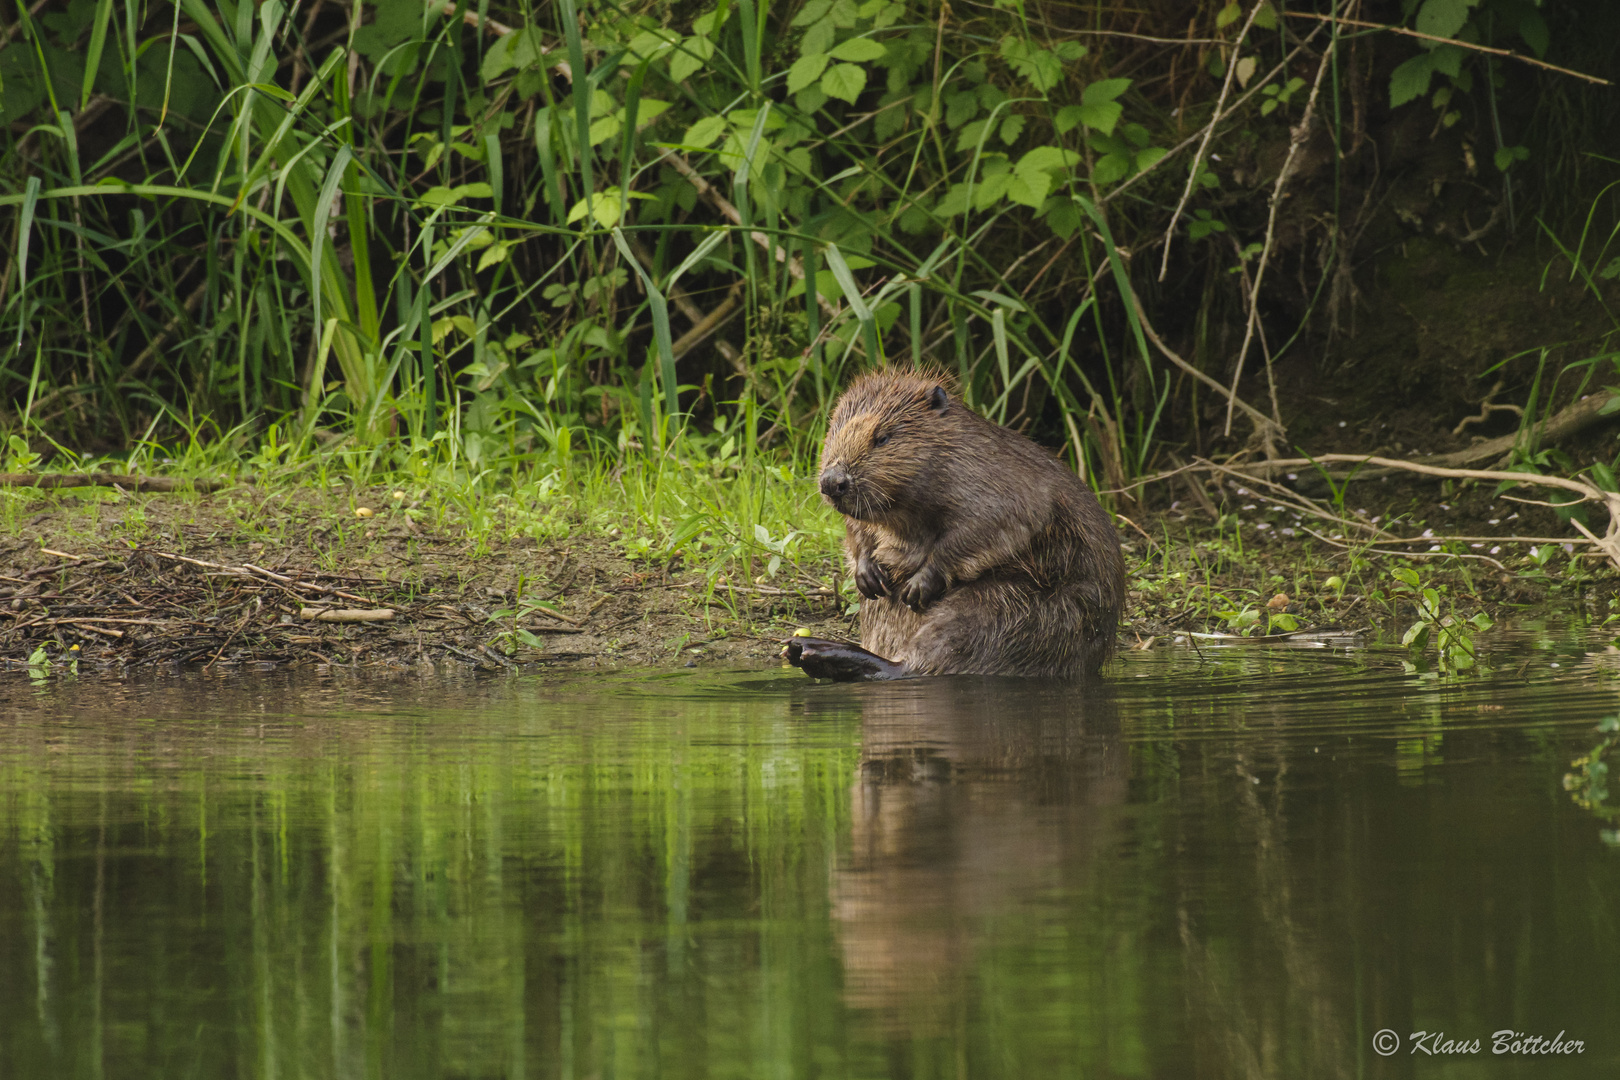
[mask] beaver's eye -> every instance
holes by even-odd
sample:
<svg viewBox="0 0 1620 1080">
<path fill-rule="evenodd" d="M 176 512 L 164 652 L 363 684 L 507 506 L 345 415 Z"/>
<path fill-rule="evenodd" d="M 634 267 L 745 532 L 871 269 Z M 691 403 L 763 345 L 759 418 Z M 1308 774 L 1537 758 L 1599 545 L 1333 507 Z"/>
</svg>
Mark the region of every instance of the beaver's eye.
<svg viewBox="0 0 1620 1080">
<path fill-rule="evenodd" d="M 886 445 L 890 440 L 892 433 L 886 432 L 874 437 L 872 445 L 875 447 L 880 447 Z"/>
</svg>

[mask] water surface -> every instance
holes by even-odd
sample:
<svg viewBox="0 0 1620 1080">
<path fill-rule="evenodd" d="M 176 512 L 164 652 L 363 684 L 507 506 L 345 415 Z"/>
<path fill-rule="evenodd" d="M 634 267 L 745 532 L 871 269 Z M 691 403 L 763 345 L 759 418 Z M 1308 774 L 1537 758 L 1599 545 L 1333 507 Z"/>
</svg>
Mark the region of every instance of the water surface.
<svg viewBox="0 0 1620 1080">
<path fill-rule="evenodd" d="M 1620 1061 L 1620 859 L 1598 789 L 1565 790 L 1572 760 L 1603 742 L 1593 725 L 1620 707 L 1607 656 L 1576 639 L 1525 634 L 1498 644 L 1495 673 L 1455 681 L 1419 675 L 1381 651 L 1175 650 L 1125 656 L 1092 688 L 964 678 L 825 687 L 777 670 L 423 679 L 293 675 L 51 679 L 0 683 L 0 1077 L 837 1077 L 1614 1076 Z M 1493 1054 L 1491 1034 L 1504 1029 L 1585 1043 L 1578 1055 Z M 1384 1028 L 1401 1039 L 1390 1057 L 1374 1046 Z"/>
</svg>

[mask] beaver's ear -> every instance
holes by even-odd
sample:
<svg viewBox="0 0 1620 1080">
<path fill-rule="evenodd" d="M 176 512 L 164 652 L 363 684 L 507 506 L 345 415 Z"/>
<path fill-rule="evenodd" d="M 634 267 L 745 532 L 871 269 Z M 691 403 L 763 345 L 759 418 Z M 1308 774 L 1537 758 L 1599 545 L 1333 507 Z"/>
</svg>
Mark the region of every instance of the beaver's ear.
<svg viewBox="0 0 1620 1080">
<path fill-rule="evenodd" d="M 949 396 L 943 386 L 936 385 L 930 392 L 927 403 L 928 407 L 937 413 L 943 413 L 949 407 Z"/>
</svg>

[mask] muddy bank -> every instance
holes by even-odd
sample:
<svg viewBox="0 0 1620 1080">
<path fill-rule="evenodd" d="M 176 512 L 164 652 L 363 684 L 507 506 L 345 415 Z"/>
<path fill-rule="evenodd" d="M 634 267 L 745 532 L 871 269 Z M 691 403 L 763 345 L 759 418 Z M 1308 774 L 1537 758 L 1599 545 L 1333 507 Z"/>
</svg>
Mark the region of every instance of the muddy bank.
<svg viewBox="0 0 1620 1080">
<path fill-rule="evenodd" d="M 830 553 L 782 568 L 775 579 L 709 573 L 679 556 L 667 561 L 629 558 L 614 536 L 580 527 L 539 538 L 487 528 L 479 538 L 455 524 L 433 529 L 412 517 L 385 488 L 269 495 L 239 488 L 210 495 L 41 493 L 21 509 L 13 502 L 0 544 L 0 661 L 15 670 L 36 656 L 98 668 L 332 666 L 422 670 L 460 664 L 488 670 L 772 663 L 780 641 L 801 625 L 827 637 L 857 637 L 847 606 L 854 598 Z M 1310 525 L 1261 500 L 1232 493 L 1208 511 L 1176 499 L 1123 528 L 1131 584 L 1120 647 L 1152 647 L 1185 632 L 1229 630 L 1233 610 L 1291 614 L 1300 626 L 1397 635 L 1413 609 L 1387 571 L 1401 559 L 1390 553 L 1356 552 L 1309 535 Z M 1540 563 L 1519 546 L 1472 542 L 1460 559 L 1414 558 L 1425 585 L 1442 586 L 1449 609 L 1503 619 L 1548 614 L 1600 624 L 1614 612 L 1620 578 L 1603 564 L 1557 549 Z M 1502 507 L 1480 492 L 1471 508 L 1466 494 L 1407 521 L 1407 532 L 1522 534 L 1525 522 L 1487 518 Z"/>
<path fill-rule="evenodd" d="M 764 658 L 802 621 L 826 622 L 835 615 L 834 603 L 811 582 L 735 583 L 670 563 L 630 560 L 608 536 L 476 539 L 457 529 L 436 531 L 414 521 L 380 490 L 291 497 L 134 495 L 112 504 L 66 497 L 42 499 L 34 513 L 19 516 L 0 543 L 0 657 L 15 667 L 43 646 L 48 657 L 104 667 L 341 665 L 398 668 L 457 664 L 496 669 L 514 666 L 679 665 Z"/>
</svg>

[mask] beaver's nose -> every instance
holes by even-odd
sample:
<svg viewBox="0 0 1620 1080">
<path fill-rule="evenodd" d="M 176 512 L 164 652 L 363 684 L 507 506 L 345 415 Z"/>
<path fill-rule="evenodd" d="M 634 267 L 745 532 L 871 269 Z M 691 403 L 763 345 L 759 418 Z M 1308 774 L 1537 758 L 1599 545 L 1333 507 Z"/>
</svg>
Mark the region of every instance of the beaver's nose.
<svg viewBox="0 0 1620 1080">
<path fill-rule="evenodd" d="M 820 490 L 828 499 L 837 500 L 847 495 L 851 485 L 851 479 L 848 473 L 842 466 L 832 465 L 821 473 L 820 482 Z"/>
</svg>

